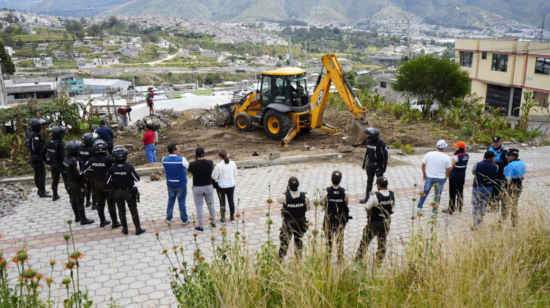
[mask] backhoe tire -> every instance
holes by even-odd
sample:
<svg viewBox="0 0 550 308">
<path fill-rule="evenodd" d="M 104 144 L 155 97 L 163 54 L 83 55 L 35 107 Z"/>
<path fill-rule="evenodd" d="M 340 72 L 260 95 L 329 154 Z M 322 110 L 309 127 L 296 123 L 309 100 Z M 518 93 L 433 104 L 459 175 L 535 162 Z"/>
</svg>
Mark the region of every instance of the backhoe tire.
<svg viewBox="0 0 550 308">
<path fill-rule="evenodd" d="M 291 121 L 287 115 L 272 109 L 267 112 L 264 121 L 264 127 L 266 132 L 270 139 L 278 141 L 282 140 L 286 136 L 292 125 Z"/>
<path fill-rule="evenodd" d="M 236 117 L 234 123 L 235 121 L 235 126 L 238 131 L 243 132 L 249 132 L 252 128 L 252 121 L 253 121 L 252 117 L 248 114 L 244 112 L 240 112 Z"/>
</svg>

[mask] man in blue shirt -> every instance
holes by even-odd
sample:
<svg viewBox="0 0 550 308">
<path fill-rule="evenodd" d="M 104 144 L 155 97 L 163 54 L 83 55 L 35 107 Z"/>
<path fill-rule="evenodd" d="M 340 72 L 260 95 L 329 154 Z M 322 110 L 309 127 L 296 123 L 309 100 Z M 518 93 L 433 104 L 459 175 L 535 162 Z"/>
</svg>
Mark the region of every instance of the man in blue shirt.
<svg viewBox="0 0 550 308">
<path fill-rule="evenodd" d="M 483 161 L 479 162 L 473 166 L 472 172 L 474 175 L 472 194 L 473 215 L 474 223 L 473 228 L 475 229 L 481 226 L 485 215 L 486 209 L 496 181 L 498 176 L 498 166 L 496 165 L 494 160 L 495 156 L 494 152 L 490 151 L 486 151 L 484 155 Z"/>
<path fill-rule="evenodd" d="M 491 196 L 489 206 L 490 212 L 498 212 L 499 206 L 501 202 L 501 191 L 504 189 L 503 186 L 505 182 L 504 175 L 504 169 L 508 163 L 507 154 L 508 156 L 508 150 L 502 143 L 501 136 L 492 136 L 492 145 L 488 149 L 488 151 L 492 151 L 495 155 L 494 162 L 499 166 L 498 177 L 493 189 Z"/>
<path fill-rule="evenodd" d="M 511 211 L 511 218 L 512 226 L 515 227 L 517 219 L 517 212 L 518 200 L 522 191 L 522 185 L 526 170 L 527 167 L 525 163 L 518 158 L 519 154 L 519 149 L 510 149 L 508 153 L 508 160 L 509 164 L 505 167 L 504 174 L 506 180 L 504 193 L 505 194 L 503 202 L 500 222 L 506 220 L 508 211 Z"/>
<path fill-rule="evenodd" d="M 189 168 L 189 164 L 186 158 L 179 156 L 180 152 L 180 149 L 176 142 L 168 145 L 169 156 L 164 157 L 162 161 L 166 174 L 168 193 L 168 201 L 166 221 L 167 223 L 171 222 L 173 215 L 173 209 L 177 196 L 179 207 L 180 217 L 184 225 L 190 224 L 186 210 L 187 180 L 186 170 Z"/>
<path fill-rule="evenodd" d="M 100 127 L 95 130 L 95 134 L 96 132 L 99 136 L 99 140 L 100 139 L 104 140 L 107 144 L 108 146 L 108 150 L 109 154 L 112 154 L 113 146 L 113 140 L 115 136 L 111 128 L 109 128 L 106 124 L 105 120 L 101 120 L 100 123 Z"/>
</svg>

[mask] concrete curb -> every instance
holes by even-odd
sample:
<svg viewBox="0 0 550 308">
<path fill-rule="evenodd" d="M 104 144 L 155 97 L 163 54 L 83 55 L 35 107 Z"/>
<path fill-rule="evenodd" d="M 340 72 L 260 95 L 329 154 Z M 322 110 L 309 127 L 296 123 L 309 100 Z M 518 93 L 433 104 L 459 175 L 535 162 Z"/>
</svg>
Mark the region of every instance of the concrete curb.
<svg viewBox="0 0 550 308">
<path fill-rule="evenodd" d="M 250 160 L 246 161 L 236 161 L 237 167 L 241 168 L 251 168 L 263 166 L 277 165 L 295 163 L 300 163 L 316 161 L 321 161 L 341 158 L 348 155 L 347 153 L 328 153 L 326 154 L 305 155 L 299 156 L 282 157 L 280 158 L 271 160 L 267 158 L 263 159 Z M 141 176 L 149 176 L 151 173 L 164 174 L 164 168 L 160 162 L 158 167 L 136 168 L 136 172 Z M 29 177 L 22 177 L 1 179 L 0 184 L 30 183 L 34 183 L 34 177 L 27 176 Z M 49 183 L 51 181 L 51 177 L 47 175 L 46 179 Z"/>
</svg>

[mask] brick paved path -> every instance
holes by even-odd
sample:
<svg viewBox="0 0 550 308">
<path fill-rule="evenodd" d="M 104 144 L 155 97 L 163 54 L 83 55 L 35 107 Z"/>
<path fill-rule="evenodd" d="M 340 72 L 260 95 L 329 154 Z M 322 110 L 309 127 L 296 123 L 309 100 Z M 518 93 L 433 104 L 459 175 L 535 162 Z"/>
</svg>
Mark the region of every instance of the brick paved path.
<svg viewBox="0 0 550 308">
<path fill-rule="evenodd" d="M 162 243 L 170 245 L 166 224 L 164 223 L 167 194 L 165 181 L 147 183 L 143 181 L 137 184 L 141 191 L 140 216 L 147 233 L 140 236 L 133 235 L 134 229 L 130 227 L 131 235 L 125 236 L 120 233 L 120 229 L 100 228 L 96 212 L 86 211 L 97 223 L 87 226 L 74 225 L 77 249 L 85 254 L 81 271 L 81 285 L 87 288 L 98 307 L 107 307 L 108 301 L 112 296 L 121 307 L 169 307 L 175 304 L 168 281 L 166 259 L 160 254 L 161 247 L 154 237 L 153 221 L 161 233 Z M 266 200 L 269 196 L 269 184 L 271 184 L 271 197 L 275 198 L 285 189 L 288 178 L 293 175 L 298 176 L 302 189 L 308 192 L 309 197 L 313 198 L 317 189 L 322 190 L 330 184 L 330 174 L 337 169 L 343 173 L 343 185 L 351 194 L 351 214 L 354 218 L 346 227 L 346 250 L 348 257 L 353 255 L 367 220 L 365 211 L 358 201 L 364 194 L 366 175 L 358 166 L 334 162 L 265 167 L 241 170 L 237 180 L 236 199 L 240 199 L 238 212 L 245 212 L 246 232 L 250 251 L 256 250 L 266 239 Z M 16 214 L 0 219 L 0 233 L 5 233 L 6 239 L 0 241 L 0 250 L 10 253 L 16 250 L 25 239 L 31 258 L 31 264 L 45 266 L 51 258 L 63 262 L 66 258 L 66 251 L 62 237 L 68 230 L 66 219 L 74 218 L 65 193 L 58 202 L 39 198 L 33 193 L 25 203 L 18 207 Z M 418 183 L 417 192 L 423 186 L 422 175 L 420 167 L 422 156 L 392 157 L 390 161 L 403 163 L 390 165 L 386 174 L 390 182 L 390 189 L 396 193 L 397 205 L 393 215 L 389 243 L 389 253 L 394 253 L 407 242 L 411 227 L 413 184 Z M 526 190 L 521 198 L 528 201 L 534 194 L 547 199 L 550 182 L 548 162 L 550 147 L 542 147 L 536 149 L 522 150 L 521 157 L 527 164 Z M 471 153 L 465 192 L 465 209 L 462 215 L 438 215 L 439 230 L 451 234 L 457 230 L 468 232 L 471 221 L 471 165 L 482 158 L 482 153 Z M 172 229 L 176 240 L 189 249 L 184 251 L 190 262 L 193 249 L 192 225 L 184 227 L 175 219 L 179 216 L 176 205 Z M 203 243 L 203 253 L 208 257 L 213 254 L 210 239 L 213 233 L 220 240 L 219 232 L 207 226 L 202 234 L 198 236 L 199 243 Z M 275 224 L 273 239 L 278 243 L 278 227 L 282 221 L 277 212 L 280 206 L 275 206 L 272 216 Z M 196 213 L 189 187 L 187 208 L 192 220 Z M 448 194 L 444 192 L 441 210 L 446 208 Z M 58 283 L 62 279 L 62 271 L 57 270 L 54 277 Z M 310 222 L 315 222 L 314 211 L 308 213 Z M 229 234 L 233 233 L 236 225 L 228 225 Z M 370 245 L 369 256 L 372 256 L 375 243 Z M 318 221 L 323 216 L 319 210 Z M 217 199 L 215 207 L 219 210 Z"/>
</svg>

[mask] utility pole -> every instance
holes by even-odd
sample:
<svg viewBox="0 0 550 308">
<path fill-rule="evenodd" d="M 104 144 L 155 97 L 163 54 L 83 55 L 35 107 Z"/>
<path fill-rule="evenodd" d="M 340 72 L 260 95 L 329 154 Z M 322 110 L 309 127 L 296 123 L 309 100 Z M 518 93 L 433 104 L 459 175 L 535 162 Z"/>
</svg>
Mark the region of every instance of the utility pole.
<svg viewBox="0 0 550 308">
<path fill-rule="evenodd" d="M 407 20 L 407 58 L 410 60 L 412 58 L 410 48 L 410 20 Z"/>
<path fill-rule="evenodd" d="M 0 106 L 7 106 L 7 97 L 6 95 L 4 82 L 3 78 L 3 74 L 1 64 L 0 67 Z"/>
<path fill-rule="evenodd" d="M 289 41 L 289 58 L 290 66 L 294 66 L 292 64 L 292 41 L 290 36 Z"/>
<path fill-rule="evenodd" d="M 307 41 L 305 41 L 305 48 L 306 56 L 305 65 L 306 71 L 307 73 L 308 63 L 308 52 Z"/>
<path fill-rule="evenodd" d="M 544 31 L 545 23 L 545 19 L 548 14 L 547 14 L 543 16 L 542 26 L 541 29 L 540 38 L 540 42 L 544 41 L 543 40 Z"/>
</svg>

